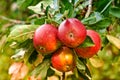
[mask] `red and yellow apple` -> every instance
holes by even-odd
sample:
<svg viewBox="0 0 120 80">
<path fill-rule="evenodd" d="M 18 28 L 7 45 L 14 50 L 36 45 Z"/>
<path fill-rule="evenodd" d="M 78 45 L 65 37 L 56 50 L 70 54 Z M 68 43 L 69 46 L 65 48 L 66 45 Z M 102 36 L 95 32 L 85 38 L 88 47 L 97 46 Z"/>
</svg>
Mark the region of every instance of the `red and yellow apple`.
<svg viewBox="0 0 120 80">
<path fill-rule="evenodd" d="M 57 32 L 58 32 L 57 28 L 52 25 L 48 24 L 44 24 L 42 25 L 36 29 L 35 33 L 34 34 L 33 40 L 34 46 L 37 50 L 39 52 L 45 55 L 48 54 L 52 53 L 53 52 L 58 49 L 58 48 L 60 44 L 60 43 L 57 36 Z"/>
<path fill-rule="evenodd" d="M 87 36 L 89 36 L 93 42 L 94 44 L 94 46 L 84 47 L 79 47 L 75 48 L 75 50 L 79 57 L 85 58 L 89 58 L 96 54 L 98 54 L 96 53 L 100 50 L 101 46 L 101 39 L 99 35 L 96 31 L 92 30 L 87 30 Z"/>
<path fill-rule="evenodd" d="M 74 69 L 75 65 L 75 61 L 73 51 L 67 47 L 62 47 L 56 51 L 52 56 L 51 61 L 53 68 L 54 68 L 59 71 L 64 72 L 70 71 Z"/>
<path fill-rule="evenodd" d="M 86 28 L 85 27 L 78 19 L 74 18 L 71 18 L 67 19 L 61 23 L 58 29 L 58 36 L 62 43 L 67 46 L 73 48 L 77 47 L 79 45 L 85 40 L 86 36 Z"/>
</svg>

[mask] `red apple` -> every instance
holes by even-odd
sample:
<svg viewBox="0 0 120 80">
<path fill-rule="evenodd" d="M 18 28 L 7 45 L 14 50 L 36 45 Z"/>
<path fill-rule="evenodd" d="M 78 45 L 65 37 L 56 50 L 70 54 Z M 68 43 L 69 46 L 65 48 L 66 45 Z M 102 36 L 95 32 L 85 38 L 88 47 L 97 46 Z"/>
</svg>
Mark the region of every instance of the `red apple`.
<svg viewBox="0 0 120 80">
<path fill-rule="evenodd" d="M 51 62 L 53 67 L 57 70 L 63 72 L 65 72 L 73 70 L 75 66 L 75 62 L 74 55 L 72 51 L 73 50 L 71 50 L 67 47 L 63 47 L 59 49 L 52 55 Z"/>
<path fill-rule="evenodd" d="M 86 28 L 85 27 L 78 19 L 74 18 L 71 18 L 67 19 L 61 23 L 58 29 L 58 36 L 61 41 L 62 43 L 63 41 L 63 44 L 69 47 L 74 48 L 81 44 L 85 39 L 86 37 Z"/>
<path fill-rule="evenodd" d="M 58 32 L 56 27 L 52 26 L 54 25 L 47 24 L 43 24 L 45 25 L 42 25 L 38 28 L 36 30 L 34 34 L 33 40 L 34 46 L 38 51 L 39 52 L 43 54 L 48 54 L 53 52 L 58 48 L 60 43 L 59 42 L 58 38 L 57 37 L 57 32 Z"/>
<path fill-rule="evenodd" d="M 87 30 L 87 36 L 89 36 L 93 42 L 94 44 L 94 46 L 86 47 L 79 47 L 75 48 L 76 53 L 81 57 L 85 58 L 89 58 L 96 54 L 98 54 L 96 53 L 100 50 L 101 46 L 101 39 L 99 35 L 96 31 L 92 30 Z"/>
</svg>

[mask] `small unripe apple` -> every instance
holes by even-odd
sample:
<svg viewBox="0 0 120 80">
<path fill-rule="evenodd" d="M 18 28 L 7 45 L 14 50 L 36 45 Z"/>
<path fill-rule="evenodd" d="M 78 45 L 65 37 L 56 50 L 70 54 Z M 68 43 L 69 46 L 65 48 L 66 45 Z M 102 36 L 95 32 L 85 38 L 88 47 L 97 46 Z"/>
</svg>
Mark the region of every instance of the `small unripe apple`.
<svg viewBox="0 0 120 80">
<path fill-rule="evenodd" d="M 58 29 L 58 36 L 62 43 L 67 46 L 73 48 L 77 47 L 79 45 L 85 40 L 86 36 L 86 28 L 85 27 L 78 19 L 74 18 L 71 18 L 67 19 L 61 23 Z"/>
<path fill-rule="evenodd" d="M 75 48 L 75 50 L 78 55 L 79 56 L 83 58 L 89 58 L 96 54 L 98 54 L 96 53 L 100 50 L 102 42 L 100 37 L 98 33 L 96 31 L 92 30 L 87 30 L 87 36 L 89 36 L 93 42 L 94 44 L 94 46 L 84 47 L 79 47 Z"/>
<path fill-rule="evenodd" d="M 56 49 L 57 51 L 57 47 L 58 48 L 60 44 L 58 39 L 57 36 L 57 32 L 58 32 L 56 27 L 52 26 L 54 25 L 46 24 L 44 24 L 42 25 L 36 29 L 35 33 L 34 34 L 33 40 L 34 46 L 37 50 L 39 52 L 45 55 L 48 54 L 49 54 L 55 51 Z"/>
<path fill-rule="evenodd" d="M 59 49 L 52 55 L 51 62 L 53 67 L 57 70 L 63 72 L 65 72 L 73 70 L 75 66 L 75 61 L 73 51 L 67 47 L 63 47 Z"/>
</svg>

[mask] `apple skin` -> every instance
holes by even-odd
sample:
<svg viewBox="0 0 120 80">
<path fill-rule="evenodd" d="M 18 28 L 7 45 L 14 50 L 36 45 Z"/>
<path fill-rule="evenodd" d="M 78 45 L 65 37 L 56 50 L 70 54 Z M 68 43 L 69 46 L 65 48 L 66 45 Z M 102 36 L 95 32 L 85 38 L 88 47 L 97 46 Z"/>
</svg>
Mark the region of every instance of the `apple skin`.
<svg viewBox="0 0 120 80">
<path fill-rule="evenodd" d="M 93 42 L 94 44 L 94 46 L 86 47 L 79 47 L 75 48 L 75 50 L 79 57 L 85 58 L 89 58 L 96 54 L 97 54 L 97 52 L 101 49 L 101 45 L 102 43 L 101 39 L 99 35 L 96 31 L 92 30 L 87 30 L 87 36 L 89 36 Z"/>
<path fill-rule="evenodd" d="M 57 32 L 58 32 L 57 28 L 52 25 L 48 24 L 44 24 L 42 25 L 36 29 L 35 34 L 34 32 L 33 42 L 34 46 L 37 50 L 38 52 L 44 54 L 44 55 L 49 54 L 53 52 L 59 48 L 60 44 L 60 43 L 57 36 Z"/>
<path fill-rule="evenodd" d="M 85 27 L 78 19 L 74 18 L 71 18 L 67 19 L 61 23 L 58 29 L 58 36 L 62 43 L 67 46 L 71 48 L 74 48 L 81 44 L 85 39 L 86 37 L 86 28 Z"/>
<path fill-rule="evenodd" d="M 52 56 L 51 61 L 53 68 L 54 68 L 59 71 L 64 72 L 70 71 L 74 69 L 75 65 L 75 61 L 73 51 L 69 49 L 70 48 L 63 46 L 65 47 L 62 47 L 55 52 Z"/>
</svg>

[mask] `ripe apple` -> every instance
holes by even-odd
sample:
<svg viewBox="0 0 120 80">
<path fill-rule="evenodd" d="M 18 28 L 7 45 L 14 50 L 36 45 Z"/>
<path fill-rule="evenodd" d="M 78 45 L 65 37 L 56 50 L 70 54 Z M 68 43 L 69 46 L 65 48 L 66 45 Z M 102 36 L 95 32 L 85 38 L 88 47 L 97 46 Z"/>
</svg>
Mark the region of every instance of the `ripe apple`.
<svg viewBox="0 0 120 80">
<path fill-rule="evenodd" d="M 35 34 L 34 32 L 33 42 L 34 46 L 38 51 L 39 52 L 45 55 L 45 54 L 49 54 L 55 51 L 56 49 L 57 51 L 57 49 L 60 45 L 60 43 L 57 37 L 57 32 L 58 32 L 57 28 L 52 25 L 48 24 L 44 24 L 42 25 L 36 29 Z"/>
<path fill-rule="evenodd" d="M 85 40 L 86 36 L 86 28 L 85 27 L 78 19 L 74 18 L 71 18 L 67 19 L 61 23 L 58 29 L 58 36 L 62 43 L 67 46 L 73 48 L 77 47 L 79 45 Z"/>
<path fill-rule="evenodd" d="M 52 66 L 57 70 L 63 72 L 65 72 L 73 70 L 75 66 L 75 61 L 73 51 L 71 50 L 67 47 L 62 47 L 59 49 L 54 53 L 53 54 L 51 60 Z"/>
<path fill-rule="evenodd" d="M 101 39 L 99 35 L 96 31 L 92 30 L 87 30 L 87 36 L 89 36 L 93 42 L 94 44 L 94 46 L 86 47 L 79 47 L 75 48 L 75 50 L 78 55 L 79 56 L 83 58 L 89 58 L 96 54 L 98 54 L 96 53 L 100 50 L 101 46 Z"/>
</svg>

